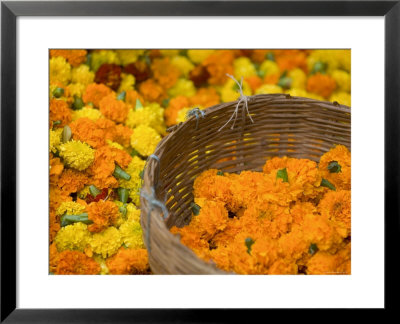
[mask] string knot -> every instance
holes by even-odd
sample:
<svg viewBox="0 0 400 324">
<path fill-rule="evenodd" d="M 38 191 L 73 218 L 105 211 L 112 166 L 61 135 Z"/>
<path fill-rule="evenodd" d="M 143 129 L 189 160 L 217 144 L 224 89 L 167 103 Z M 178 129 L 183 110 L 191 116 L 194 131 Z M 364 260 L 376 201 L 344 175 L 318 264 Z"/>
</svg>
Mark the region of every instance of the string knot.
<svg viewBox="0 0 400 324">
<path fill-rule="evenodd" d="M 186 115 L 188 119 L 189 118 L 192 116 L 195 116 L 196 118 L 196 130 L 198 127 L 199 117 L 199 113 L 203 119 L 205 116 L 205 115 L 204 111 L 203 111 L 197 107 L 188 111 Z"/>
<path fill-rule="evenodd" d="M 238 87 L 238 91 L 240 95 L 235 109 L 229 120 L 217 131 L 223 130 L 222 129 L 232 120 L 234 116 L 235 118 L 231 127 L 231 129 L 233 129 L 238 115 L 239 108 L 241 103 L 243 103 L 245 109 L 252 123 L 254 123 L 254 122 L 249 112 L 248 107 L 248 100 L 249 100 L 248 96 L 244 95 L 243 90 L 243 76 L 241 79 L 240 84 L 233 76 L 229 74 L 226 74 L 228 77 L 235 81 L 235 82 Z"/>
</svg>

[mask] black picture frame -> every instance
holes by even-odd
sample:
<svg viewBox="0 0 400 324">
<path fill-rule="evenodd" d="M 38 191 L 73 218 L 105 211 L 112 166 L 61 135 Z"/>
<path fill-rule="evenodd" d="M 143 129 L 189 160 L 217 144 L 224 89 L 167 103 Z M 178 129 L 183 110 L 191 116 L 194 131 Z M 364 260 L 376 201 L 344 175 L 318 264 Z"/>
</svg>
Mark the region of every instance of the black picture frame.
<svg viewBox="0 0 400 324">
<path fill-rule="evenodd" d="M 399 276 L 394 259 L 398 257 L 398 239 L 400 232 L 400 202 L 399 182 L 400 144 L 399 139 L 400 117 L 400 0 L 393 1 L 125 1 L 121 2 L 105 1 L 98 2 L 80 1 L 67 2 L 55 1 L 5 1 L 1 3 L 1 322 L 10 323 L 103 323 L 116 322 L 120 323 L 135 322 L 232 322 L 240 318 L 239 313 L 251 313 L 251 318 L 264 310 L 236 310 L 220 309 L 211 311 L 178 309 L 147 309 L 16 309 L 16 243 L 16 212 L 16 75 L 16 19 L 20 16 L 384 16 L 385 26 L 385 170 L 373 170 L 376 176 L 384 176 L 385 190 L 385 310 L 394 310 L 398 307 L 395 296 L 399 283 Z"/>
</svg>

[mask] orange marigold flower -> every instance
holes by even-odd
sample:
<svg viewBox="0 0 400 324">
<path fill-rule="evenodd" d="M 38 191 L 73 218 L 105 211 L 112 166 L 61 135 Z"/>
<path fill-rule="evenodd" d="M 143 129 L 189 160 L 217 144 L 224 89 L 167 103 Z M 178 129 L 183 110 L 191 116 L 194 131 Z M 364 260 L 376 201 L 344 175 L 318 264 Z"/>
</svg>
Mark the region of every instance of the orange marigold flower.
<svg viewBox="0 0 400 324">
<path fill-rule="evenodd" d="M 56 186 L 50 185 L 49 196 L 49 202 L 50 212 L 54 211 L 55 212 L 62 202 L 68 201 L 72 201 L 72 197 L 69 194 L 69 193 L 62 190 Z"/>
<path fill-rule="evenodd" d="M 132 158 L 128 153 L 122 150 L 106 145 L 96 150 L 95 154 L 95 158 L 93 163 L 90 167 L 88 171 L 91 176 L 94 185 L 99 188 L 118 188 L 118 182 L 116 178 L 112 175 L 115 169 L 116 162 L 121 168 L 126 168 L 130 162 Z"/>
<path fill-rule="evenodd" d="M 200 87 L 206 85 L 207 81 L 210 77 L 210 74 L 205 66 L 201 65 L 199 65 L 194 68 L 194 69 L 190 71 L 189 76 L 189 78 L 193 83 L 196 87 Z"/>
<path fill-rule="evenodd" d="M 60 122 L 57 127 L 62 127 L 68 124 L 71 120 L 72 119 L 71 112 L 68 105 L 64 100 L 56 99 L 52 99 L 50 102 L 50 120 L 51 122 L 60 121 Z"/>
<path fill-rule="evenodd" d="M 214 85 L 221 85 L 225 83 L 228 79 L 226 75 L 227 73 L 233 75 L 233 67 L 234 55 L 232 51 L 228 50 L 220 50 L 213 53 L 206 59 L 202 63 L 207 69 L 208 73 L 210 74 L 210 78 L 208 80 L 209 84 Z"/>
<path fill-rule="evenodd" d="M 64 168 L 64 166 L 62 162 L 61 163 L 60 158 L 55 157 L 54 158 L 52 154 L 50 154 L 50 159 L 49 163 L 50 169 L 49 173 L 50 179 L 50 184 L 56 185 L 55 184 L 57 183 L 58 179 L 62 172 Z"/>
<path fill-rule="evenodd" d="M 259 76 L 255 75 L 249 77 L 247 77 L 243 80 L 246 81 L 248 83 L 251 88 L 253 92 L 254 93 L 256 89 L 257 89 L 262 85 L 263 81 Z"/>
<path fill-rule="evenodd" d="M 232 178 L 227 176 L 221 175 L 218 174 L 218 170 L 214 169 L 210 169 L 200 174 L 195 180 L 193 185 L 193 189 L 195 197 L 218 201 L 222 202 L 227 205 L 227 208 L 232 211 L 236 210 L 238 207 L 236 201 L 234 200 L 233 195 L 231 188 L 232 184 Z"/>
<path fill-rule="evenodd" d="M 319 208 L 321 216 L 325 217 L 334 223 L 339 234 L 344 238 L 348 237 L 351 233 L 351 192 L 347 190 L 342 190 L 338 191 L 328 191 L 322 199 L 319 204 Z"/>
<path fill-rule="evenodd" d="M 115 255 L 107 259 L 106 264 L 111 274 L 123 275 L 128 274 L 146 274 L 150 271 L 149 267 L 148 258 L 148 254 L 146 249 L 128 249 L 121 247 Z"/>
<path fill-rule="evenodd" d="M 136 108 L 136 102 L 138 98 L 142 104 L 143 102 L 144 104 L 144 100 L 142 96 L 135 90 L 128 90 L 126 93 L 126 95 L 125 102 L 133 108 Z"/>
<path fill-rule="evenodd" d="M 65 58 L 68 62 L 70 64 L 75 67 L 76 67 L 85 62 L 86 60 L 87 51 L 82 49 L 83 50 L 73 49 L 75 50 L 56 49 L 52 49 L 54 50 L 50 50 L 50 57 L 54 57 L 61 56 Z"/>
<path fill-rule="evenodd" d="M 306 74 L 307 72 L 307 53 L 301 50 L 275 50 L 271 52 L 273 52 L 275 56 L 276 63 L 277 63 L 281 71 L 290 70 L 295 69 L 293 68 L 298 68 L 302 69 Z"/>
<path fill-rule="evenodd" d="M 307 83 L 306 88 L 308 92 L 314 93 L 319 95 L 325 98 L 329 98 L 334 90 L 336 89 L 336 83 L 334 79 L 328 75 L 322 74 L 318 72 L 307 79 Z"/>
<path fill-rule="evenodd" d="M 347 148 L 343 145 L 338 145 L 326 153 L 321 156 L 319 164 L 319 169 L 322 176 L 333 184 L 337 190 L 341 189 L 350 190 L 351 188 L 351 154 Z"/>
<path fill-rule="evenodd" d="M 294 262 L 289 262 L 285 260 L 280 259 L 280 260 L 275 261 L 270 267 L 268 271 L 269 276 L 270 275 L 294 275 L 298 273 L 298 265 Z"/>
<path fill-rule="evenodd" d="M 87 104 L 91 102 L 95 107 L 99 107 L 99 104 L 101 100 L 102 99 L 106 96 L 112 93 L 112 90 L 104 84 L 100 84 L 92 83 L 87 86 L 82 98 L 85 104 Z"/>
<path fill-rule="evenodd" d="M 220 98 L 217 92 L 214 88 L 199 88 L 195 95 L 189 98 L 190 104 L 190 106 L 199 106 L 205 108 L 207 108 L 216 105 L 220 103 Z M 189 108 L 189 105 L 185 106 Z M 170 101 L 177 99 L 175 98 Z"/>
<path fill-rule="evenodd" d="M 276 74 L 270 74 L 265 76 L 263 82 L 266 84 L 271 84 L 276 85 L 278 82 L 280 78 L 280 75 L 275 73 Z"/>
<path fill-rule="evenodd" d="M 118 143 L 125 147 L 129 147 L 130 145 L 130 140 L 132 133 L 133 135 L 133 130 L 130 128 L 121 124 L 119 124 L 115 126 L 114 131 L 113 141 Z"/>
<path fill-rule="evenodd" d="M 188 97 L 184 96 L 178 96 L 174 98 L 172 98 L 169 102 L 168 107 L 165 109 L 164 114 L 167 126 L 171 126 L 176 124 L 177 116 L 178 118 L 178 113 L 181 109 L 186 108 L 190 106 L 190 101 Z"/>
<path fill-rule="evenodd" d="M 270 50 L 260 49 L 254 49 L 251 54 L 251 58 L 253 62 L 261 64 L 264 60 L 265 60 L 266 56 Z"/>
<path fill-rule="evenodd" d="M 138 60 L 135 62 L 124 66 L 123 72 L 125 73 L 134 75 L 135 78 L 137 82 L 141 82 L 147 80 L 151 75 L 151 71 L 149 65 L 143 60 Z"/>
<path fill-rule="evenodd" d="M 101 201 L 91 203 L 87 205 L 86 210 L 88 214 L 88 218 L 94 222 L 87 227 L 90 232 L 101 232 L 109 226 L 115 225 L 116 222 L 120 215 L 118 207 L 114 202 L 99 200 Z"/>
<path fill-rule="evenodd" d="M 57 233 L 60 229 L 60 225 L 59 221 L 56 216 L 56 214 L 54 211 L 50 211 L 49 216 L 49 240 L 50 244 L 52 243 Z"/>
<path fill-rule="evenodd" d="M 56 269 L 58 262 L 59 258 L 59 254 L 56 246 L 55 243 L 52 243 L 49 247 L 49 271 L 52 273 L 54 273 Z"/>
<path fill-rule="evenodd" d="M 171 88 L 177 81 L 181 73 L 178 68 L 170 63 L 169 56 L 164 58 L 154 59 L 151 65 L 151 71 L 152 69 L 154 79 L 158 82 L 159 85 L 165 89 Z"/>
<path fill-rule="evenodd" d="M 153 79 L 149 79 L 139 84 L 139 92 L 147 102 L 154 102 L 161 103 L 162 101 L 166 96 L 165 90 L 155 81 Z"/>
<path fill-rule="evenodd" d="M 85 142 L 94 148 L 98 148 L 105 145 L 105 132 L 99 127 L 97 123 L 90 119 L 85 117 L 86 118 L 80 118 L 74 121 L 69 125 L 71 129 L 73 139 Z"/>
<path fill-rule="evenodd" d="M 114 64 L 110 64 L 104 63 L 106 64 L 102 64 L 96 72 L 95 77 L 95 82 L 100 84 L 104 84 L 115 91 L 118 89 L 121 82 L 121 78 L 122 68 L 118 65 Z"/>
<path fill-rule="evenodd" d="M 54 273 L 60 275 L 70 275 L 74 274 L 83 275 L 92 275 L 100 273 L 100 266 L 97 262 L 92 259 L 88 257 L 84 253 L 77 251 L 71 251 L 67 250 L 59 253 L 58 259 L 59 258 L 57 266 Z"/>
<path fill-rule="evenodd" d="M 338 271 L 339 266 L 340 266 L 344 263 L 338 255 L 333 255 L 329 253 L 323 251 L 319 251 L 312 257 L 310 259 L 307 264 L 307 274 L 320 275 L 327 275 L 348 274 L 341 271 Z"/>
<path fill-rule="evenodd" d="M 123 123 L 127 116 L 130 108 L 124 101 L 116 99 L 116 93 L 112 93 L 100 99 L 99 105 L 99 109 L 104 116 L 114 121 L 114 122 Z"/>
<path fill-rule="evenodd" d="M 59 188 L 66 192 L 70 193 L 74 193 L 84 188 L 84 187 L 88 182 L 88 177 L 85 173 L 77 171 L 78 170 L 69 169 L 65 169 L 62 173 L 57 184 Z"/>
</svg>

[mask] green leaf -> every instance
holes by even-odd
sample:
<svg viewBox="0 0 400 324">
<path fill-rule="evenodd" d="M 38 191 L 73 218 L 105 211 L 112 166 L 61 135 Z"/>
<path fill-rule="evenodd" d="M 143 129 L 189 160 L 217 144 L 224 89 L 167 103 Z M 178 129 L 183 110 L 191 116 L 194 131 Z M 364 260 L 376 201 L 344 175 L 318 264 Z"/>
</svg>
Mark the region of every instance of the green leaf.
<svg viewBox="0 0 400 324">
<path fill-rule="evenodd" d="M 251 238 L 249 237 L 245 239 L 245 244 L 247 248 L 247 253 L 250 254 L 251 254 L 251 249 L 252 245 L 256 242 Z"/>
<path fill-rule="evenodd" d="M 142 180 L 144 179 L 144 170 L 140 171 L 139 175 Z"/>
<path fill-rule="evenodd" d="M 199 215 L 201 207 L 193 202 L 191 204 L 191 209 L 193 213 L 195 216 Z"/>
<path fill-rule="evenodd" d="M 309 253 L 312 255 L 313 255 L 319 250 L 316 244 L 314 244 L 314 243 L 310 245 L 309 249 Z"/>
<path fill-rule="evenodd" d="M 327 65 L 323 62 L 319 61 L 317 61 L 314 65 L 310 73 L 310 74 L 314 74 L 319 72 L 319 73 L 323 74 L 327 73 L 326 72 Z"/>
<path fill-rule="evenodd" d="M 319 184 L 323 187 L 326 187 L 334 191 L 336 191 L 336 190 L 335 186 L 326 179 L 322 179 L 321 184 Z"/>
<path fill-rule="evenodd" d="M 283 182 L 288 182 L 288 176 L 286 168 L 279 170 L 277 172 L 276 178 L 278 179 L 282 179 Z"/>
<path fill-rule="evenodd" d="M 121 168 L 117 165 L 115 165 L 115 169 L 113 173 L 113 176 L 119 179 L 121 179 L 129 181 L 131 178 L 131 176 Z"/>
<path fill-rule="evenodd" d="M 218 175 L 220 176 L 224 176 L 224 173 L 222 171 L 218 171 L 217 174 Z"/>
<path fill-rule="evenodd" d="M 328 166 L 327 169 L 328 169 L 330 173 L 337 173 L 341 172 L 341 168 L 340 164 L 336 161 L 331 161 Z"/>
<path fill-rule="evenodd" d="M 169 98 L 167 99 L 162 100 L 162 105 L 163 107 L 167 107 L 169 105 L 170 99 Z"/>
<path fill-rule="evenodd" d="M 143 109 L 143 106 L 140 100 L 138 99 L 136 99 L 136 103 L 135 110 L 138 110 Z"/>
<path fill-rule="evenodd" d="M 265 71 L 261 70 L 257 70 L 257 74 L 260 78 L 264 78 L 265 74 Z"/>
<path fill-rule="evenodd" d="M 278 86 L 279 86 L 285 89 L 289 89 L 290 88 L 292 83 L 292 79 L 290 77 L 286 76 L 283 77 L 282 76 L 278 82 Z"/>
<path fill-rule="evenodd" d="M 100 190 L 96 187 L 94 185 L 90 185 L 89 187 L 89 191 L 90 193 L 94 198 L 101 193 L 101 190 Z"/>
<path fill-rule="evenodd" d="M 72 105 L 72 109 L 75 110 L 79 110 L 83 108 L 84 107 L 84 103 L 82 99 L 78 97 L 75 96 L 74 101 Z"/>
<path fill-rule="evenodd" d="M 87 224 L 92 224 L 93 222 L 92 220 L 88 219 L 88 213 L 81 213 L 83 214 L 75 215 L 63 215 L 61 218 L 61 227 L 62 227 L 73 224 L 73 223 L 80 222 Z"/>
<path fill-rule="evenodd" d="M 275 58 L 273 53 L 272 52 L 268 52 L 265 57 L 267 60 L 275 61 Z"/>
<path fill-rule="evenodd" d="M 122 91 L 117 97 L 117 100 L 120 100 L 125 101 L 126 95 L 126 91 Z"/>
<path fill-rule="evenodd" d="M 120 206 L 122 207 L 119 207 L 119 211 L 123 216 L 124 220 L 126 218 L 127 210 L 128 209 L 124 206 Z"/>
<path fill-rule="evenodd" d="M 129 196 L 129 191 L 131 190 L 124 188 L 118 188 L 118 190 L 119 200 L 124 203 L 127 203 Z"/>
<path fill-rule="evenodd" d="M 61 121 L 59 120 L 57 120 L 53 122 L 53 126 L 61 124 Z"/>
<path fill-rule="evenodd" d="M 64 92 L 64 89 L 62 88 L 57 87 L 57 88 L 53 90 L 53 93 L 52 93 L 55 98 L 59 98 L 63 96 Z"/>
<path fill-rule="evenodd" d="M 133 148 L 130 154 L 132 157 L 140 155 L 139 154 L 139 152 L 134 149 Z"/>
</svg>

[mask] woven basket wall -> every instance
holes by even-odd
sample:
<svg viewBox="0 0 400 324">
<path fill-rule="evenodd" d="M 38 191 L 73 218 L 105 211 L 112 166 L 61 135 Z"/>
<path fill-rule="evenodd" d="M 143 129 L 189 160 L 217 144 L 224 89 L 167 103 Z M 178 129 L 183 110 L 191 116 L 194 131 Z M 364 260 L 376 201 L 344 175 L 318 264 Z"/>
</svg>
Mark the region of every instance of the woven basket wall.
<svg viewBox="0 0 400 324">
<path fill-rule="evenodd" d="M 351 116 L 349 107 L 338 104 L 280 94 L 272 95 L 257 95 L 249 98 L 248 107 L 254 123 L 249 118 L 240 107 L 235 126 L 231 129 L 233 120 L 220 131 L 217 131 L 228 121 L 238 102 L 224 103 L 205 110 L 205 117 L 198 120 L 198 125 L 196 129 L 196 118 L 192 117 L 185 122 L 174 127 L 168 135 L 157 146 L 155 153 L 161 161 L 149 159 L 144 175 L 143 191 L 149 193 L 155 188 L 156 198 L 166 203 L 169 214 L 165 221 L 161 210 L 155 207 L 149 216 L 150 204 L 145 198 L 141 197 L 141 222 L 149 255 L 149 261 L 152 271 L 157 274 L 227 274 L 212 264 L 202 261 L 188 248 L 180 243 L 179 238 L 168 231 L 174 225 L 181 227 L 191 221 L 191 210 L 190 205 L 193 201 L 192 187 L 195 177 L 205 170 L 213 168 L 228 172 L 239 172 L 243 170 L 253 170 L 260 171 L 268 158 L 275 156 L 286 156 L 298 158 L 306 158 L 316 161 L 335 144 L 344 144 L 350 151 L 351 129 Z"/>
</svg>

